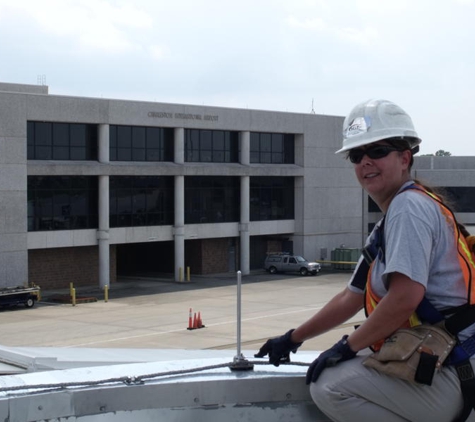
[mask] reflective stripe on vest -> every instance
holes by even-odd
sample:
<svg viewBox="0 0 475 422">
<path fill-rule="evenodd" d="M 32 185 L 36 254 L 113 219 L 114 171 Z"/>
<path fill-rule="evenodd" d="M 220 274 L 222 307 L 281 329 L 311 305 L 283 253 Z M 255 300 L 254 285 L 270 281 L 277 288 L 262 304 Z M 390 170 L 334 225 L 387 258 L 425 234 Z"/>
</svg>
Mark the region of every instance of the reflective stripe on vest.
<svg viewBox="0 0 475 422">
<path fill-rule="evenodd" d="M 457 246 L 459 263 L 463 276 L 467 292 L 467 302 L 473 305 L 475 298 L 475 282 L 475 260 L 472 252 L 472 248 L 468 245 L 467 240 L 460 232 L 458 225 L 452 212 L 437 196 L 423 188 L 422 186 L 414 184 L 409 186 L 400 192 L 401 193 L 409 189 L 428 195 L 431 199 L 438 203 L 441 211 L 447 222 L 454 227 L 454 240 Z M 373 291 L 371 287 L 371 277 L 374 261 L 370 265 L 367 278 L 365 293 L 365 311 L 367 317 L 371 314 L 381 300 Z M 420 320 L 416 313 L 415 313 L 399 328 L 408 328 L 421 324 Z M 373 350 L 379 350 L 384 340 L 382 340 L 372 346 Z"/>
</svg>

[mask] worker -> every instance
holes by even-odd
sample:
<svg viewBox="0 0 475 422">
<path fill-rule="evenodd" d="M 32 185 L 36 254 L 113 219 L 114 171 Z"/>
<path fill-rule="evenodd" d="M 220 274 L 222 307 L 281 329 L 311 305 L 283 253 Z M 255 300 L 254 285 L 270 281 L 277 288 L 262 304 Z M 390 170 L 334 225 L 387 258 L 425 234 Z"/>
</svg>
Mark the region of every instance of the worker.
<svg viewBox="0 0 475 422">
<path fill-rule="evenodd" d="M 361 325 L 346 335 L 331 348 L 323 352 L 310 364 L 306 377 L 314 403 L 333 421 L 363 422 L 380 421 L 388 422 L 417 421 L 464 421 L 471 410 L 475 396 L 475 382 L 470 357 L 474 350 L 475 319 L 470 312 L 470 286 L 475 283 L 475 265 L 466 232 L 439 195 L 410 176 L 413 159 L 421 141 L 408 114 L 396 104 L 386 100 L 370 100 L 356 105 L 343 122 L 343 146 L 336 153 L 346 153 L 346 157 L 353 164 L 356 177 L 362 187 L 380 208 L 384 216 L 376 225 L 367 240 L 366 245 L 347 286 L 310 319 L 279 337 L 268 340 L 255 356 L 260 357 L 269 356 L 269 361 L 276 366 L 283 362 L 307 340 L 315 337 L 343 323 L 365 308 L 367 317 Z M 383 357 L 383 350 L 398 351 L 401 327 L 435 327 L 434 323 L 443 324 L 453 314 L 459 316 L 455 324 L 449 323 L 453 331 L 441 330 L 443 338 L 447 335 L 447 359 L 441 364 L 443 352 L 436 355 L 430 348 L 419 347 L 413 355 L 419 362 L 412 379 L 402 379 L 397 370 L 390 374 L 383 372 L 385 365 L 376 368 L 365 362 Z M 377 352 L 372 356 L 368 346 Z M 406 365 L 401 361 L 395 365 Z"/>
</svg>

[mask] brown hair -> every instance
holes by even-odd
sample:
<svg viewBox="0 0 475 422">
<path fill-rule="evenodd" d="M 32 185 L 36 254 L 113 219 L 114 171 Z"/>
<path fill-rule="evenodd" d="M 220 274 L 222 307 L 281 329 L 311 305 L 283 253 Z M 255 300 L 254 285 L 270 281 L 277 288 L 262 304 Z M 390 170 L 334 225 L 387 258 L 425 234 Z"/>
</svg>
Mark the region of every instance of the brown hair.
<svg viewBox="0 0 475 422">
<path fill-rule="evenodd" d="M 411 145 L 410 138 L 400 137 L 392 137 L 394 138 L 384 139 L 387 143 L 401 151 L 410 150 L 412 155 L 411 160 L 409 165 L 409 169 L 410 171 L 412 167 L 414 162 L 414 154 L 418 152 L 419 151 L 419 147 L 417 146 L 411 149 Z"/>
</svg>

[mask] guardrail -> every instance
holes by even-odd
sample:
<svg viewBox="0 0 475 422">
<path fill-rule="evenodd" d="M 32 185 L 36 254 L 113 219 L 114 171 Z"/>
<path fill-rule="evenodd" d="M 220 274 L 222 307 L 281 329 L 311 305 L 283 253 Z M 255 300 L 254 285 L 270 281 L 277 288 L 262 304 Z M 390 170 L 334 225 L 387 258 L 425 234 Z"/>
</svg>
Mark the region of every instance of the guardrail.
<svg viewBox="0 0 475 422">
<path fill-rule="evenodd" d="M 333 270 L 334 269 L 343 269 L 352 270 L 356 267 L 357 261 L 340 261 L 324 260 L 320 260 L 316 259 L 315 262 L 319 263 L 322 267 L 326 267 L 331 266 Z"/>
</svg>

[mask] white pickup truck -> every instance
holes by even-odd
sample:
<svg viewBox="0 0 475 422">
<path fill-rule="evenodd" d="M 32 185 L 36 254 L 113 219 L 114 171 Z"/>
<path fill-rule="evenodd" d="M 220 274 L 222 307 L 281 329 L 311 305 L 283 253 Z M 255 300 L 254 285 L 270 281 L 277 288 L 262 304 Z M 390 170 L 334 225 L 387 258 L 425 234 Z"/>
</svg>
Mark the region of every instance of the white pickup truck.
<svg viewBox="0 0 475 422">
<path fill-rule="evenodd" d="M 321 268 L 320 264 L 316 262 L 310 262 L 301 256 L 284 253 L 278 253 L 276 254 L 268 254 L 265 260 L 264 269 L 272 274 L 279 272 L 297 272 L 304 276 L 309 274 L 316 275 L 320 272 Z"/>
</svg>

